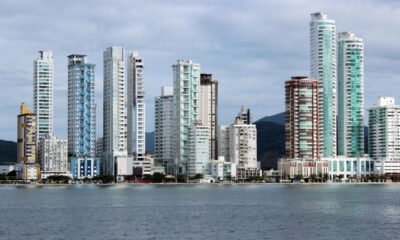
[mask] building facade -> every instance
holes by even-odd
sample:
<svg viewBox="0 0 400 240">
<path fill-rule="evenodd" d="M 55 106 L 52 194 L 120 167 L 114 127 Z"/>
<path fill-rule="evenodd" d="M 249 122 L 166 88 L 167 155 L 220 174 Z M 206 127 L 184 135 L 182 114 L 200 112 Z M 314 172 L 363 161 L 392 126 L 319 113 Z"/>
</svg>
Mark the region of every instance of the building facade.
<svg viewBox="0 0 400 240">
<path fill-rule="evenodd" d="M 291 159 L 310 161 L 319 160 L 320 156 L 319 141 L 319 108 L 318 110 L 319 102 L 319 84 L 317 80 L 312 79 L 305 77 L 291 77 L 293 78 L 285 83 L 285 93 L 286 97 L 285 104 L 285 140 L 286 158 Z"/>
<path fill-rule="evenodd" d="M 108 47 L 103 54 L 103 77 L 104 81 L 103 85 L 104 89 L 103 104 L 103 139 L 104 149 L 103 164 L 103 172 L 106 174 L 118 175 L 117 158 L 127 159 L 127 110 L 126 101 L 125 66 L 124 48 L 120 47 Z"/>
<path fill-rule="evenodd" d="M 200 119 L 200 64 L 195 63 L 190 60 L 178 60 L 177 63 L 172 66 L 173 70 L 174 86 L 174 135 L 175 141 L 174 152 L 177 160 L 179 173 L 186 173 L 189 160 L 189 128 L 193 122 Z"/>
<path fill-rule="evenodd" d="M 68 163 L 68 141 L 66 140 L 60 139 L 53 135 L 48 135 L 44 138 L 40 139 L 39 146 L 39 155 L 41 170 L 41 178 L 46 178 L 52 175 L 59 175 L 70 176 L 69 168 Z"/>
<path fill-rule="evenodd" d="M 197 174 L 210 175 L 209 169 L 211 161 L 209 151 L 210 153 L 210 144 L 209 146 L 210 138 L 210 130 L 208 126 L 204 126 L 200 121 L 195 121 L 189 128 L 189 151 L 188 174 L 189 178 Z"/>
<path fill-rule="evenodd" d="M 95 157 L 96 137 L 96 116 L 95 93 L 95 72 L 94 74 L 95 65 L 88 63 L 85 55 L 72 54 L 68 58 L 68 154 L 71 174 L 73 178 L 77 178 L 92 177 L 99 174 L 100 166 L 99 159 Z"/>
<path fill-rule="evenodd" d="M 173 112 L 174 108 L 174 104 L 173 87 L 162 87 L 161 92 L 161 96 L 157 96 L 155 99 L 155 134 L 154 139 L 155 161 L 156 165 L 163 166 L 168 174 L 175 174 L 175 166 L 176 168 L 174 149 L 174 116 Z"/>
<path fill-rule="evenodd" d="M 318 80 L 320 84 L 320 92 L 319 96 L 320 108 L 319 106 L 320 112 L 319 117 L 320 121 L 319 125 L 320 131 L 320 135 L 319 139 L 321 144 L 320 149 L 322 156 L 329 157 L 336 156 L 337 141 L 336 134 L 336 30 L 335 21 L 328 19 L 326 14 L 318 12 L 311 14 L 310 29 L 310 54 L 311 78 Z"/>
<path fill-rule="evenodd" d="M 258 169 L 257 154 L 257 132 L 256 125 L 252 124 L 246 124 L 240 120 L 236 120 L 234 124 L 230 125 L 229 130 L 229 154 L 230 160 L 228 161 L 235 163 L 238 169 Z"/>
<path fill-rule="evenodd" d="M 208 126 L 210 131 L 210 159 L 218 159 L 218 152 L 217 154 L 218 146 L 217 138 L 218 114 L 218 81 L 212 80 L 212 74 L 201 74 L 200 77 L 200 119 L 203 125 Z"/>
<path fill-rule="evenodd" d="M 40 179 L 40 166 L 37 160 L 37 115 L 27 108 L 27 106 L 23 103 L 20 108 L 20 113 L 17 118 L 17 163 L 15 169 L 17 174 L 17 178 L 25 180 L 35 180 Z"/>
<path fill-rule="evenodd" d="M 242 105 L 241 110 L 238 114 L 236 118 L 236 120 L 239 120 L 243 122 L 243 124 L 251 124 L 252 122 L 251 112 L 249 108 L 245 106 L 243 106 Z"/>
<path fill-rule="evenodd" d="M 37 115 L 37 132 L 38 140 L 42 139 L 48 134 L 53 134 L 53 78 L 54 70 L 53 55 L 51 51 L 39 51 L 40 55 L 33 63 L 33 101 L 34 111 Z"/>
<path fill-rule="evenodd" d="M 395 99 L 392 97 L 379 97 L 375 105 L 368 109 L 369 115 L 369 134 L 368 138 L 369 148 L 369 156 L 376 161 L 375 165 L 379 174 L 394 173 L 400 173 L 400 105 L 395 104 Z"/>
<path fill-rule="evenodd" d="M 137 52 L 129 52 L 127 72 L 128 114 L 128 154 L 132 154 L 139 161 L 143 161 L 145 158 L 146 149 L 145 144 L 145 129 L 145 103 L 144 96 L 145 98 L 144 83 L 144 69 L 143 60 Z"/>
<path fill-rule="evenodd" d="M 364 155 L 364 76 L 363 43 L 362 39 L 356 37 L 354 33 L 350 32 L 341 32 L 338 36 L 338 88 L 339 92 L 338 105 L 338 154 L 351 157 L 360 157 Z"/>
</svg>

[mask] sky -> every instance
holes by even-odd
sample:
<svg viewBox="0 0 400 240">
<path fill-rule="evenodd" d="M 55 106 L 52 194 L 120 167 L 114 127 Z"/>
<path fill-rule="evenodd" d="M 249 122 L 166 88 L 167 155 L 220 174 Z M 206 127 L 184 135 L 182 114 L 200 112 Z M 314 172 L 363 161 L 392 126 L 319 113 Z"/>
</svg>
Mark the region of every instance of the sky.
<svg viewBox="0 0 400 240">
<path fill-rule="evenodd" d="M 132 0 L 94 1 L 71 0 L 67 1 L 39 0 L 0 0 L 0 112 L 0 139 L 16 141 L 16 120 L 20 104 L 25 101 L 32 109 L 33 87 L 33 60 L 39 56 L 38 50 L 52 50 L 55 59 L 54 114 L 55 134 L 64 139 L 67 135 L 67 56 L 71 54 L 86 54 L 90 63 L 96 64 L 97 135 L 102 136 L 102 101 L 103 83 L 102 53 L 108 46 L 122 46 L 129 50 L 137 50 L 144 59 L 145 77 L 147 131 L 154 130 L 154 97 L 160 94 L 161 86 L 172 86 L 172 65 L 179 59 L 189 59 L 201 64 L 201 72 L 213 74 L 213 78 L 219 81 L 219 124 L 231 124 L 241 105 L 250 106 L 254 120 L 284 111 L 284 82 L 297 75 L 309 76 L 309 28 L 310 14 L 314 12 L 326 12 L 329 18 L 336 21 L 337 31 L 352 31 L 364 40 L 365 50 L 365 108 L 371 107 L 379 96 L 393 96 L 399 99 L 400 65 L 400 2 L 386 0 L 282 0 L 278 1 L 254 0 L 163 0 L 141 1 Z"/>
</svg>

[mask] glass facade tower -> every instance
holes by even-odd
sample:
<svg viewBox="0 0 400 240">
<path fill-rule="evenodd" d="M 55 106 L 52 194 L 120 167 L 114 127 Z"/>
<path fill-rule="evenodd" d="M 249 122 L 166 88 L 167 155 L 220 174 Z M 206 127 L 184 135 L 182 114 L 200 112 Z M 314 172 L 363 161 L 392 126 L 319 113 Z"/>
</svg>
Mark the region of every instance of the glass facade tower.
<svg viewBox="0 0 400 240">
<path fill-rule="evenodd" d="M 336 134 L 336 27 L 334 21 L 328 19 L 326 14 L 318 12 L 311 14 L 310 31 L 310 58 L 311 78 L 318 80 L 321 87 L 319 97 L 319 108 L 320 148 L 323 157 L 332 157 L 336 156 L 336 149 L 337 145 Z"/>
<path fill-rule="evenodd" d="M 356 37 L 354 33 L 350 32 L 340 32 L 338 40 L 338 97 L 338 154 L 353 157 L 359 157 L 364 155 L 364 82 L 363 43 L 362 39 Z"/>
</svg>

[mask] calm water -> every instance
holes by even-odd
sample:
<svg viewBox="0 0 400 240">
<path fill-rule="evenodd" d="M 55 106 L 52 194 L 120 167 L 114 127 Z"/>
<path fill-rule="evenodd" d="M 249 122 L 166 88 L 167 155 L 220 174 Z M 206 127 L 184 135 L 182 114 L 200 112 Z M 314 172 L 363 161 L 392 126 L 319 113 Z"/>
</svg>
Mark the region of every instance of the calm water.
<svg viewBox="0 0 400 240">
<path fill-rule="evenodd" d="M 100 186 L 89 185 L 83 186 L 0 186 L 0 210 L 1 216 L 0 239 L 220 239 L 387 239 L 400 239 L 400 185 L 269 185 L 134 185 Z"/>
</svg>

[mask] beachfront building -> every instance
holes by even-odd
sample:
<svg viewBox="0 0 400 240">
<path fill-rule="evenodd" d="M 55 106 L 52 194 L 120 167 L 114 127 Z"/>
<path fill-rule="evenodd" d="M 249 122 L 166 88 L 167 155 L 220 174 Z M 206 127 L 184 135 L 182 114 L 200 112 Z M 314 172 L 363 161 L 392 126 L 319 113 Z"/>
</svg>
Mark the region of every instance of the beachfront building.
<svg viewBox="0 0 400 240">
<path fill-rule="evenodd" d="M 319 112 L 318 106 L 319 86 L 318 81 L 310 78 L 297 76 L 299 77 L 293 77 L 285 83 L 285 134 L 285 146 L 286 152 L 285 156 L 287 159 L 309 161 L 316 161 L 320 159 L 319 138 L 319 124 L 318 120 Z"/>
<path fill-rule="evenodd" d="M 351 32 L 341 32 L 338 36 L 338 91 L 338 155 L 341 155 L 351 157 L 362 157 L 364 154 L 364 79 L 363 40 L 355 36 L 355 34 Z"/>
<path fill-rule="evenodd" d="M 319 138 L 321 157 L 332 157 L 336 156 L 337 141 L 336 138 L 336 60 L 336 30 L 335 21 L 328 18 L 325 13 L 317 12 L 311 14 L 310 29 L 310 54 L 311 78 L 317 80 L 320 86 L 319 103 L 319 125 L 318 123 L 320 137 Z"/>
<path fill-rule="evenodd" d="M 40 179 L 40 166 L 37 160 L 37 115 L 27 108 L 26 104 L 24 102 L 20 108 L 20 113 L 17 118 L 17 162 L 15 167 L 17 178 L 25 180 L 35 180 Z"/>
<path fill-rule="evenodd" d="M 73 54 L 68 56 L 68 154 L 71 174 L 73 178 L 81 179 L 87 177 L 92 177 L 99 174 L 100 167 L 99 158 L 95 158 L 96 136 L 96 115 L 95 92 L 95 72 L 94 74 L 95 65 L 88 63 L 86 55 Z"/>
<path fill-rule="evenodd" d="M 127 117 L 125 67 L 125 52 L 123 47 L 117 47 L 113 46 L 106 49 L 103 53 L 103 81 L 103 94 L 103 149 L 104 153 L 102 161 L 103 171 L 104 174 L 110 174 L 119 178 L 122 174 L 118 173 L 117 169 L 124 169 L 128 167 L 129 162 L 127 148 Z M 121 164 L 125 166 L 118 167 L 117 164 Z"/>
<path fill-rule="evenodd" d="M 189 151 L 188 172 L 188 176 L 191 177 L 195 176 L 197 174 L 201 174 L 204 176 L 210 175 L 209 167 L 211 161 L 209 153 L 210 149 L 209 141 L 210 141 L 210 130 L 208 126 L 204 126 L 200 121 L 194 121 L 189 128 Z"/>
<path fill-rule="evenodd" d="M 53 53 L 50 51 L 39 51 L 40 56 L 35 60 L 33 62 L 33 106 L 34 112 L 37 116 L 37 134 L 38 140 L 42 139 L 48 134 L 52 135 L 53 131 L 53 78 L 54 72 Z"/>
<path fill-rule="evenodd" d="M 57 138 L 56 136 L 47 134 L 44 138 L 40 139 L 39 144 L 39 155 L 41 170 L 41 178 L 43 179 L 53 175 L 59 175 L 70 176 L 69 168 L 68 163 L 68 141 L 66 140 Z"/>
<path fill-rule="evenodd" d="M 396 173 L 400 173 L 400 105 L 395 104 L 395 97 L 379 97 L 375 105 L 368 109 L 369 115 L 369 135 L 368 139 L 369 147 L 369 154 L 372 159 L 375 160 L 375 166 L 377 174 Z"/>
<path fill-rule="evenodd" d="M 155 162 L 157 166 L 163 166 L 168 174 L 175 175 L 175 168 L 176 166 L 174 150 L 174 116 L 173 112 L 174 108 L 174 104 L 173 87 L 168 86 L 164 86 L 161 90 L 161 95 L 156 97 L 155 98 L 155 127 L 154 140 Z"/>
<path fill-rule="evenodd" d="M 145 144 L 145 129 L 146 131 L 145 122 L 145 106 L 144 75 L 144 71 L 143 58 L 139 56 L 138 52 L 128 52 L 127 82 L 128 112 L 128 132 L 127 136 L 128 140 L 128 154 L 134 156 L 135 159 L 142 162 L 145 158 L 145 153 L 146 149 Z"/>
<path fill-rule="evenodd" d="M 174 153 L 178 166 L 178 173 L 187 173 L 190 153 L 189 134 L 189 127 L 196 121 L 200 119 L 200 64 L 195 63 L 191 60 L 178 60 L 177 63 L 172 66 L 174 83 L 174 120 Z"/>
<path fill-rule="evenodd" d="M 200 76 L 200 118 L 201 122 L 204 126 L 208 126 L 210 131 L 210 140 L 209 144 L 210 154 L 209 159 L 217 159 L 218 157 L 217 150 L 218 146 L 217 139 L 218 113 L 218 81 L 212 80 L 212 74 L 206 74 L 202 73 Z"/>
<path fill-rule="evenodd" d="M 346 181 L 363 177 L 370 175 L 375 173 L 374 161 L 370 158 L 366 156 L 360 157 L 356 157 L 339 156 L 331 158 L 323 158 L 323 161 L 328 161 L 328 169 L 329 179 L 334 180 Z"/>
</svg>

